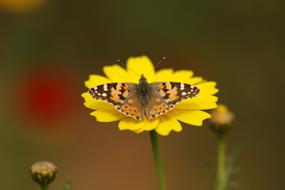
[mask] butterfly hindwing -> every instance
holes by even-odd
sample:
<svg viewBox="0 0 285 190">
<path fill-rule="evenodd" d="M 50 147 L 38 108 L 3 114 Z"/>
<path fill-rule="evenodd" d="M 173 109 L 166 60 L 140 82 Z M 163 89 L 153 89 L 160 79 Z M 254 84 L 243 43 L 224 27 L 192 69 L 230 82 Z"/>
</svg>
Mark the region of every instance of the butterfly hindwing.
<svg viewBox="0 0 285 190">
<path fill-rule="evenodd" d="M 173 106 L 165 102 L 157 93 L 153 91 L 150 96 L 151 96 L 150 99 L 151 101 L 149 105 L 146 109 L 145 114 L 147 118 L 152 119 L 153 119 L 168 112 L 173 109 Z"/>
<path fill-rule="evenodd" d="M 134 93 L 127 101 L 125 104 L 122 105 L 118 105 L 114 107 L 120 112 L 126 115 L 127 116 L 131 117 L 137 120 L 141 120 L 144 119 L 144 112 L 139 101 L 137 96 Z"/>
</svg>

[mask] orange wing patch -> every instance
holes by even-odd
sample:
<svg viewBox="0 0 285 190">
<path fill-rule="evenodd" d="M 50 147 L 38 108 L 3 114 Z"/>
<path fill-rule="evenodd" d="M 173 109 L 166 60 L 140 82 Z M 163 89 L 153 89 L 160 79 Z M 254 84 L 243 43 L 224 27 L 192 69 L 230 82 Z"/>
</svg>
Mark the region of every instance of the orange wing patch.
<svg viewBox="0 0 285 190">
<path fill-rule="evenodd" d="M 165 103 L 159 98 L 155 97 L 155 95 L 151 96 L 154 98 L 152 101 L 151 105 L 148 107 L 145 114 L 148 119 L 153 119 L 168 112 L 173 109 L 173 106 L 169 105 L 168 105 Z"/>
<path fill-rule="evenodd" d="M 137 100 L 133 98 L 129 99 L 127 103 L 121 106 L 115 106 L 116 110 L 117 110 L 122 113 L 137 120 L 140 120 L 144 118 L 144 116 L 141 110 L 140 109 L 140 105 L 139 105 Z"/>
<path fill-rule="evenodd" d="M 111 88 L 111 95 L 110 99 L 114 101 L 119 103 L 123 103 L 123 101 L 124 100 L 120 99 L 119 95 L 123 94 L 122 93 L 122 92 L 114 88 Z"/>
<path fill-rule="evenodd" d="M 170 82 L 165 82 L 167 83 L 161 83 L 158 85 L 159 89 L 159 92 L 158 92 L 161 97 L 168 97 L 164 100 L 167 102 L 170 102 L 175 100 L 180 97 L 177 96 L 178 92 L 178 88 L 177 87 L 172 85 Z"/>
<path fill-rule="evenodd" d="M 129 85 L 124 83 L 117 83 L 116 86 L 115 86 L 110 89 L 110 93 L 111 95 L 110 99 L 114 101 L 122 104 L 123 103 L 124 103 L 125 98 L 127 98 L 129 94 Z"/>
<path fill-rule="evenodd" d="M 169 99 L 168 97 L 167 102 L 170 102 L 175 100 L 179 98 L 177 95 L 178 91 L 177 87 L 174 87 L 172 88 L 167 91 L 166 90 L 166 94 L 170 95 L 169 96 Z"/>
</svg>

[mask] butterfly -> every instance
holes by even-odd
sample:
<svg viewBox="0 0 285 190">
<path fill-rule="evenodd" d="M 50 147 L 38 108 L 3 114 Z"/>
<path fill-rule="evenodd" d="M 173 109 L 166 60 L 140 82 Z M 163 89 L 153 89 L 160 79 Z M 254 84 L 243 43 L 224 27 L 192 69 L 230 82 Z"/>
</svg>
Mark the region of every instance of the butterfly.
<svg viewBox="0 0 285 190">
<path fill-rule="evenodd" d="M 137 120 L 149 119 L 153 119 L 168 112 L 173 109 L 176 104 L 181 101 L 186 99 L 195 97 L 200 91 L 198 88 L 193 85 L 180 82 L 158 82 L 148 83 L 146 78 L 142 74 L 138 83 L 123 82 L 115 83 L 109 83 L 95 86 L 87 91 L 90 93 L 93 98 L 106 101 L 114 106 L 116 110 L 124 114 Z"/>
</svg>

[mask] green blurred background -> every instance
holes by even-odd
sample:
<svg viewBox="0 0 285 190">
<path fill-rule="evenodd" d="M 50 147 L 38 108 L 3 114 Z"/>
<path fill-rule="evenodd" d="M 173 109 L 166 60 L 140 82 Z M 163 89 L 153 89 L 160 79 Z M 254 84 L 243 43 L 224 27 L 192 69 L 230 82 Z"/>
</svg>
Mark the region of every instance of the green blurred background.
<svg viewBox="0 0 285 190">
<path fill-rule="evenodd" d="M 218 82 L 220 102 L 227 104 L 237 116 L 236 125 L 229 137 L 229 149 L 239 147 L 241 151 L 237 161 L 241 168 L 239 174 L 234 177 L 239 184 L 239 189 L 250 190 L 284 189 L 285 166 L 284 139 L 284 93 L 285 35 L 285 3 L 281 0 L 242 0 L 238 1 L 212 0 L 195 1 L 187 0 L 145 1 L 43 0 L 0 0 L 0 82 L 1 86 L 0 101 L 0 189 L 39 189 L 30 179 L 29 168 L 34 161 L 47 160 L 55 162 L 59 168 L 58 179 L 51 185 L 51 189 L 61 189 L 65 179 L 70 178 L 74 184 L 74 190 L 95 189 L 155 190 L 159 188 L 154 168 L 148 134 L 136 135 L 130 132 L 119 132 L 115 123 L 107 124 L 98 123 L 89 115 L 90 111 L 83 106 L 83 99 L 79 96 L 85 89 L 84 82 L 92 72 L 102 74 L 102 66 L 115 63 L 116 58 L 126 60 L 129 56 L 148 55 L 157 64 L 163 55 L 168 59 L 158 67 L 171 67 L 175 69 L 193 69 L 195 74 Z M 204 165 L 207 160 L 214 166 L 215 162 L 215 138 L 209 129 L 201 127 L 191 127 L 185 125 L 182 133 L 172 133 L 167 137 L 160 137 L 162 156 L 166 173 L 167 182 L 170 190 L 212 189 L 211 179 L 205 175 Z M 44 102 L 41 94 L 46 94 Z"/>
</svg>

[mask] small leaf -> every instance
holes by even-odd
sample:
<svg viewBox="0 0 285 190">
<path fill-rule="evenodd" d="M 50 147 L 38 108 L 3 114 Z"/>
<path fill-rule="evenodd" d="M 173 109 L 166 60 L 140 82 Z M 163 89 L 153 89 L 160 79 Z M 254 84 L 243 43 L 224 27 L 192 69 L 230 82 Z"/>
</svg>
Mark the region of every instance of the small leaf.
<svg viewBox="0 0 285 190">
<path fill-rule="evenodd" d="M 240 152 L 238 148 L 235 148 L 232 152 L 227 155 L 226 162 L 226 179 L 227 183 L 226 186 L 226 190 L 234 189 L 237 188 L 238 184 L 238 183 L 230 179 L 231 178 L 233 174 L 235 174 L 239 172 L 239 167 L 236 163 L 236 159 L 239 153 Z"/>
<path fill-rule="evenodd" d="M 67 179 L 64 184 L 64 190 L 72 190 L 72 184 L 71 180 Z"/>
</svg>

